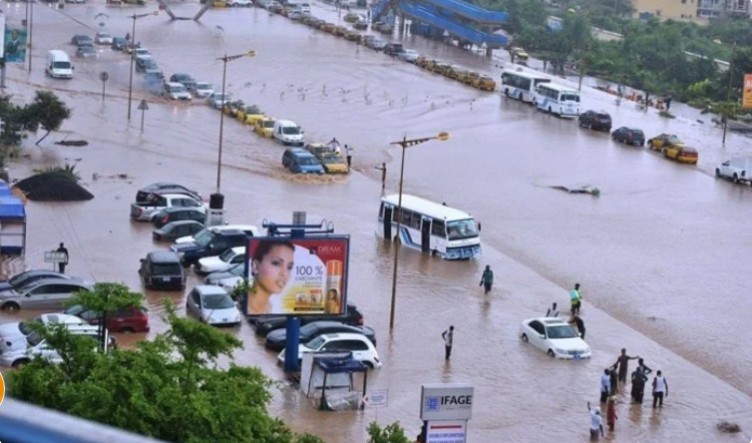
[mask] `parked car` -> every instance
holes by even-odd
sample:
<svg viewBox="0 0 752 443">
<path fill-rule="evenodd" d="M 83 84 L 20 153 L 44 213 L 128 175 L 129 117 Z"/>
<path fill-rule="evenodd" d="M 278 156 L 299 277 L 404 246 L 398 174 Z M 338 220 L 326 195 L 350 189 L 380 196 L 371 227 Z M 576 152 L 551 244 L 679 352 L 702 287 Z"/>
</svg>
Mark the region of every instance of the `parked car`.
<svg viewBox="0 0 752 443">
<path fill-rule="evenodd" d="M 294 10 L 288 13 L 288 18 L 294 21 L 301 21 L 305 15 L 302 11 Z"/>
<path fill-rule="evenodd" d="M 344 36 L 345 40 L 352 41 L 359 43 L 361 42 L 362 36 L 359 32 L 352 30 L 348 30 Z"/>
<path fill-rule="evenodd" d="M 233 225 L 229 224 L 227 225 L 222 225 L 205 227 L 205 228 L 193 236 L 181 237 L 175 240 L 175 244 L 191 243 L 193 242 L 202 241 L 203 238 L 212 236 L 215 232 L 233 231 L 238 230 L 243 232 L 248 237 L 260 236 L 260 232 L 256 226 L 252 225 Z"/>
<path fill-rule="evenodd" d="M 203 224 L 206 218 L 206 212 L 204 208 L 194 207 L 189 208 L 181 207 L 171 207 L 157 210 L 152 217 L 152 223 L 156 228 L 160 228 L 168 223 L 176 221 L 189 220 L 196 221 Z"/>
<path fill-rule="evenodd" d="M 245 124 L 254 125 L 256 121 L 260 119 L 266 117 L 257 105 L 247 105 L 242 108 L 237 110 L 236 117 L 237 119 Z"/>
<path fill-rule="evenodd" d="M 524 320 L 521 327 L 520 336 L 523 342 L 528 342 L 552 357 L 566 359 L 574 359 L 589 358 L 591 355 L 591 349 L 574 328 L 562 319 L 550 317 L 542 317 Z"/>
<path fill-rule="evenodd" d="M 80 58 L 97 58 L 98 54 L 95 48 L 91 45 L 82 44 L 84 45 L 79 45 L 76 52 L 76 56 Z"/>
<path fill-rule="evenodd" d="M 731 179 L 735 184 L 741 181 L 745 181 L 752 185 L 752 158 L 748 157 L 734 157 L 720 164 L 715 170 L 715 176 L 718 178 L 726 178 Z"/>
<path fill-rule="evenodd" d="M 365 326 L 361 327 L 348 325 L 337 321 L 328 321 L 314 321 L 303 326 L 299 330 L 300 334 L 299 339 L 299 343 L 304 344 L 323 334 L 336 333 L 350 333 L 361 334 L 368 338 L 375 347 L 376 345 L 376 339 L 375 332 L 372 328 Z M 286 329 L 277 329 L 267 334 L 265 342 L 265 348 L 275 351 L 279 351 L 285 348 L 286 344 Z"/>
<path fill-rule="evenodd" d="M 231 94 L 229 93 L 215 92 L 210 95 L 207 99 L 208 104 L 214 108 L 219 110 L 223 109 L 224 105 L 231 101 Z"/>
<path fill-rule="evenodd" d="M 199 259 L 194 269 L 197 273 L 204 274 L 220 271 L 225 271 L 229 269 L 234 265 L 240 264 L 244 264 L 246 260 L 246 245 L 228 249 L 218 256 L 209 256 Z"/>
<path fill-rule="evenodd" d="M 513 61 L 519 64 L 526 64 L 529 58 L 529 54 L 521 47 L 511 47 L 509 50 L 510 56 L 512 57 Z"/>
<path fill-rule="evenodd" d="M 125 46 L 129 43 L 125 38 L 121 37 L 113 37 L 113 39 L 111 43 L 111 49 L 115 50 L 122 51 Z"/>
<path fill-rule="evenodd" d="M 398 58 L 409 63 L 414 63 L 416 62 L 418 57 L 419 57 L 419 53 L 417 51 L 410 49 L 405 49 L 405 50 L 397 55 Z"/>
<path fill-rule="evenodd" d="M 320 321 L 327 320 L 338 321 L 349 325 L 360 326 L 364 326 L 364 318 L 362 314 L 356 306 L 352 304 L 347 304 L 347 309 L 344 316 L 332 314 L 324 314 L 312 316 L 300 316 L 301 326 L 314 321 Z M 285 316 L 264 316 L 252 321 L 257 335 L 264 337 L 271 331 L 277 329 L 285 327 L 287 319 Z"/>
<path fill-rule="evenodd" d="M 52 270 L 30 270 L 17 274 L 6 281 L 0 282 L 0 292 L 12 290 L 18 290 L 23 287 L 32 284 L 38 280 L 58 278 L 61 279 L 71 279 L 71 276 Z"/>
<path fill-rule="evenodd" d="M 496 87 L 496 82 L 491 77 L 483 75 L 473 81 L 472 85 L 477 88 L 483 90 L 490 91 L 494 91 Z"/>
<path fill-rule="evenodd" d="M 143 79 L 146 90 L 150 93 L 158 95 L 162 93 L 164 81 L 164 74 L 160 71 L 149 71 L 144 73 L 144 77 Z"/>
<path fill-rule="evenodd" d="M 244 101 L 240 100 L 236 100 L 234 101 L 228 101 L 224 103 L 222 111 L 226 114 L 232 117 L 236 117 L 237 113 L 240 109 L 244 109 L 245 105 Z"/>
<path fill-rule="evenodd" d="M 184 73 L 177 73 L 170 76 L 169 81 L 182 84 L 186 89 L 194 89 L 196 85 L 196 82 L 194 78 L 188 74 Z"/>
<path fill-rule="evenodd" d="M 323 174 L 325 171 L 318 159 L 309 152 L 302 148 L 288 148 L 284 153 L 282 159 L 282 165 L 287 169 L 294 173 L 308 173 Z"/>
<path fill-rule="evenodd" d="M 349 12 L 344 16 L 343 20 L 346 22 L 350 23 L 354 23 L 358 21 L 366 19 L 361 14 L 354 12 Z"/>
<path fill-rule="evenodd" d="M 669 146 L 662 149 L 664 157 L 675 160 L 681 163 L 693 164 L 697 164 L 699 156 L 697 150 L 691 147 L 685 146 Z"/>
<path fill-rule="evenodd" d="M 14 337 L 25 337 L 34 331 L 34 325 L 70 324 L 87 324 L 86 321 L 74 315 L 70 315 L 63 313 L 51 313 L 49 314 L 42 314 L 27 320 L 0 325 L 0 342 L 5 342 L 10 341 Z"/>
<path fill-rule="evenodd" d="M 196 82 L 195 86 L 190 92 L 197 98 L 204 98 L 208 97 L 214 93 L 214 88 L 212 84 L 207 82 Z"/>
<path fill-rule="evenodd" d="M 321 335 L 305 344 L 300 344 L 298 352 L 299 357 L 299 361 L 302 361 L 302 354 L 327 351 L 328 352 L 350 352 L 354 360 L 361 361 L 370 368 L 380 368 L 382 365 L 377 352 L 374 346 L 369 339 L 360 334 L 354 333 L 331 333 Z M 283 364 L 285 360 L 285 351 L 283 350 L 278 356 L 277 360 L 279 364 Z"/>
<path fill-rule="evenodd" d="M 245 278 L 245 263 L 239 263 L 234 265 L 233 265 L 228 269 L 224 271 L 219 271 L 213 272 L 206 276 L 204 283 L 206 284 L 220 286 L 229 292 L 234 288 Z"/>
<path fill-rule="evenodd" d="M 62 363 L 62 359 L 56 350 L 55 350 L 48 345 L 42 335 L 36 332 L 33 332 L 22 339 L 15 340 L 15 343 L 9 342 L 0 342 L 0 365 L 8 366 L 16 368 L 23 366 L 37 356 L 42 357 L 49 362 L 56 364 Z M 92 346 L 97 346 L 99 335 L 99 327 L 87 324 L 66 324 L 65 326 L 69 333 L 76 336 L 83 336 L 90 337 Z M 109 336 L 109 332 L 105 329 L 105 336 L 111 347 L 114 346 L 114 339 Z"/>
<path fill-rule="evenodd" d="M 603 111 L 588 110 L 580 115 L 578 119 L 579 126 L 583 128 L 590 128 L 588 129 L 610 132 L 612 125 L 612 121 L 610 115 Z"/>
<path fill-rule="evenodd" d="M 22 287 L 18 291 L 13 290 L 0 293 L 0 309 L 4 310 L 33 309 L 60 309 L 66 301 L 70 299 L 75 292 L 80 291 L 91 291 L 93 287 L 91 283 L 75 278 L 68 279 L 52 278 L 38 280 L 32 284 Z"/>
<path fill-rule="evenodd" d="M 94 39 L 95 43 L 99 44 L 103 44 L 110 45 L 113 43 L 113 38 L 109 33 L 103 32 L 97 32 Z"/>
<path fill-rule="evenodd" d="M 171 207 L 194 208 L 201 211 L 206 212 L 206 205 L 198 201 L 189 195 L 168 193 L 162 194 L 153 193 L 144 201 L 138 201 L 131 204 L 131 210 L 130 214 L 132 219 L 136 221 L 152 221 L 155 215 L 159 210 Z"/>
<path fill-rule="evenodd" d="M 305 149 L 315 156 L 320 162 L 326 173 L 332 174 L 333 173 L 348 173 L 349 169 L 345 160 L 341 155 L 334 152 L 326 145 L 319 143 L 314 143 L 305 145 Z"/>
<path fill-rule="evenodd" d="M 673 146 L 683 146 L 684 144 L 677 136 L 672 134 L 663 133 L 647 141 L 649 149 L 661 151 L 665 148 Z"/>
<path fill-rule="evenodd" d="M 136 307 L 132 307 L 107 314 L 107 329 L 113 333 L 146 333 L 150 331 L 150 327 L 147 313 L 143 310 Z M 75 315 L 89 324 L 94 325 L 100 325 L 100 314 L 94 311 L 86 310 L 82 305 L 74 305 L 66 310 L 68 312 L 77 312 Z"/>
<path fill-rule="evenodd" d="M 90 36 L 81 34 L 77 34 L 72 37 L 71 42 L 73 45 L 80 46 L 85 44 L 92 45 L 93 47 L 94 42 Z"/>
<path fill-rule="evenodd" d="M 398 56 L 405 51 L 404 47 L 401 43 L 397 43 L 391 42 L 393 43 L 387 43 L 383 50 L 385 54 L 393 57 L 397 57 Z"/>
<path fill-rule="evenodd" d="M 141 56 L 137 57 L 135 61 L 136 71 L 139 72 L 145 72 L 149 71 L 158 72 L 160 71 L 155 61 L 149 54 L 148 56 Z"/>
<path fill-rule="evenodd" d="M 375 36 L 367 36 L 363 39 L 364 45 L 374 50 L 379 51 L 384 50 L 387 44 L 385 41 Z"/>
<path fill-rule="evenodd" d="M 284 145 L 304 146 L 304 133 L 300 126 L 290 120 L 277 120 L 274 125 L 273 132 L 273 138 L 278 142 Z"/>
<path fill-rule="evenodd" d="M 616 141 L 631 145 L 638 146 L 644 146 L 645 142 L 645 137 L 643 131 L 639 129 L 626 127 L 620 127 L 612 132 L 612 139 Z"/>
<path fill-rule="evenodd" d="M 146 289 L 165 289 L 182 290 L 185 286 L 186 277 L 182 266 L 178 254 L 172 251 L 154 251 L 148 253 L 146 257 L 140 260 L 140 267 L 138 272 Z"/>
<path fill-rule="evenodd" d="M 171 222 L 153 231 L 153 240 L 158 241 L 167 241 L 172 242 L 179 238 L 187 236 L 192 236 L 206 228 L 203 223 L 193 220 L 181 220 Z"/>
<path fill-rule="evenodd" d="M 175 82 L 165 82 L 163 87 L 163 91 L 162 95 L 167 98 L 173 100 L 191 100 L 192 96 L 191 95 L 183 84 Z"/>
<path fill-rule="evenodd" d="M 178 254 L 181 262 L 184 266 L 188 266 L 197 263 L 200 258 L 218 255 L 231 248 L 239 246 L 246 246 L 249 238 L 245 232 L 238 230 L 216 231 L 210 230 L 208 235 L 197 238 L 195 242 L 191 243 L 187 243 L 173 244 L 170 249 Z"/>
<path fill-rule="evenodd" d="M 174 182 L 157 182 L 146 186 L 138 190 L 136 196 L 136 202 L 141 202 L 146 201 L 150 198 L 150 194 L 157 193 L 184 194 L 193 198 L 197 201 L 202 201 L 202 195 L 196 191 Z"/>
<path fill-rule="evenodd" d="M 253 6 L 253 1 L 251 0 L 226 0 L 227 6 L 230 7 L 248 7 Z"/>
<path fill-rule="evenodd" d="M 368 27 L 368 21 L 366 20 L 359 20 L 352 24 L 352 25 L 354 29 L 361 30 L 366 30 Z"/>
<path fill-rule="evenodd" d="M 254 125 L 253 129 L 255 133 L 263 137 L 267 138 L 271 138 L 273 133 L 276 120 L 270 117 L 263 117 L 265 118 L 258 119 Z"/>
<path fill-rule="evenodd" d="M 218 326 L 228 325 L 233 326 L 239 325 L 242 319 L 241 314 L 236 305 L 236 304 L 225 290 L 217 286 L 207 285 L 198 285 L 193 288 L 186 298 L 186 309 L 187 313 L 196 317 L 201 321 L 211 325 Z"/>
</svg>

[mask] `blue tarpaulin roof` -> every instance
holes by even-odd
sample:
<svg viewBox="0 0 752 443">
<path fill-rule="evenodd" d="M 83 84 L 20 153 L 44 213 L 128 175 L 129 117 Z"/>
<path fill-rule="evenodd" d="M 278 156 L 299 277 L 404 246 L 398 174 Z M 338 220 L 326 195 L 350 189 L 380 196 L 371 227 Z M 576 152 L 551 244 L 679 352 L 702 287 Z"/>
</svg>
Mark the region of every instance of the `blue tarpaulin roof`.
<svg viewBox="0 0 752 443">
<path fill-rule="evenodd" d="M 316 359 L 316 364 L 327 373 L 363 372 L 367 372 L 368 368 L 364 363 L 352 359 L 352 357 L 346 358 L 326 358 Z"/>
<path fill-rule="evenodd" d="M 5 196 L 0 193 L 0 219 L 25 219 L 25 208 L 22 202 L 18 197 L 12 196 Z"/>
<path fill-rule="evenodd" d="M 0 196 L 11 196 L 13 195 L 7 183 L 0 181 Z"/>
</svg>

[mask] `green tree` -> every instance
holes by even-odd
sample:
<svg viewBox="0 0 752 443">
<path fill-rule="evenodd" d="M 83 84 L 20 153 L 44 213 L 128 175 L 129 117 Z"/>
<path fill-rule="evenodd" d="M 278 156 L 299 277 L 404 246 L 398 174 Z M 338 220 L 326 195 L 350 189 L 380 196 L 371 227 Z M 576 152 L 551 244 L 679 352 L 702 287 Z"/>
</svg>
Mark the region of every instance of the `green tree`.
<svg viewBox="0 0 752 443">
<path fill-rule="evenodd" d="M 256 368 L 242 367 L 231 364 L 228 369 L 217 368 L 219 357 L 231 357 L 231 353 L 242 345 L 240 341 L 212 327 L 190 319 L 177 317 L 168 301 L 165 306 L 170 329 L 167 333 L 158 335 L 154 340 L 139 343 L 136 350 L 116 350 L 104 354 L 96 352 L 94 344 L 90 339 L 71 335 L 63 326 L 41 332 L 62 357 L 63 363 L 58 366 L 39 358 L 9 374 L 9 395 L 34 404 L 168 441 L 193 442 L 203 441 L 226 442 L 321 443 L 321 439 L 311 435 L 296 435 L 280 420 L 269 416 L 266 407 L 271 398 L 269 390 L 273 383 Z"/>
<path fill-rule="evenodd" d="M 411 441 L 405 434 L 404 429 L 400 426 L 399 422 L 395 422 L 384 427 L 383 428 L 375 422 L 371 422 L 368 427 L 369 439 L 369 443 L 411 443 Z"/>
<path fill-rule="evenodd" d="M 40 90 L 36 92 L 34 100 L 27 108 L 27 116 L 33 124 L 41 126 L 46 132 L 40 139 L 36 141 L 36 146 L 42 141 L 53 131 L 58 130 L 64 121 L 70 117 L 71 111 L 53 92 Z"/>
</svg>

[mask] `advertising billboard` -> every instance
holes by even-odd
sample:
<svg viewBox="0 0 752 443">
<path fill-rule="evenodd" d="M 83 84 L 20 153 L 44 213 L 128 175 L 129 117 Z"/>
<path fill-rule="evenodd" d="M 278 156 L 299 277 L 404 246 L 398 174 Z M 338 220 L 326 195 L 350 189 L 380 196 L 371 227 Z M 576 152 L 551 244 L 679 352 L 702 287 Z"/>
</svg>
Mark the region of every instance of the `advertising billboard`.
<svg viewBox="0 0 752 443">
<path fill-rule="evenodd" d="M 246 315 L 343 315 L 346 309 L 349 254 L 349 236 L 309 237 L 302 238 L 276 237 L 254 237 L 249 239 L 246 256 L 249 288 L 242 306 Z"/>
<path fill-rule="evenodd" d="M 752 74 L 745 74 L 744 77 L 742 104 L 742 108 L 752 108 Z"/>
<path fill-rule="evenodd" d="M 27 30 L 25 26 L 13 26 L 6 24 L 4 33 L 3 56 L 6 63 L 24 63 L 26 58 L 27 40 Z"/>
</svg>

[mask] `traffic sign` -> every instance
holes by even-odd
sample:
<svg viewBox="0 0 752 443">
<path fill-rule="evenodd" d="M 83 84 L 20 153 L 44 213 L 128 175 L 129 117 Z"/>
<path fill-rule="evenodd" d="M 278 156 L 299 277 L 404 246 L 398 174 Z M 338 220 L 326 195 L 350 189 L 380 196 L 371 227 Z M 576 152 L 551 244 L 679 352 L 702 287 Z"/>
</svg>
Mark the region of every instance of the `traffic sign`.
<svg viewBox="0 0 752 443">
<path fill-rule="evenodd" d="M 102 82 L 106 82 L 109 78 L 109 76 L 108 72 L 104 71 L 102 71 L 99 76 L 99 77 Z"/>
<path fill-rule="evenodd" d="M 366 405 L 370 408 L 379 408 L 388 406 L 388 389 L 383 389 L 381 390 L 372 390 L 365 396 L 363 400 Z"/>
</svg>

